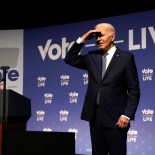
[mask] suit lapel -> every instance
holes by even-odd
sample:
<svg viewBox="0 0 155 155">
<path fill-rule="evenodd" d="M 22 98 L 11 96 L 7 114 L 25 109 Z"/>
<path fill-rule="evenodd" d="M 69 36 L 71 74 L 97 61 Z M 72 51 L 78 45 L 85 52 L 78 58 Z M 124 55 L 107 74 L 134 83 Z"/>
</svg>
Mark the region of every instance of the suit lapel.
<svg viewBox="0 0 155 155">
<path fill-rule="evenodd" d="M 101 81 L 102 79 L 102 54 L 97 54 L 99 55 L 95 55 L 97 56 L 96 60 L 97 64 L 96 71 L 97 71 L 95 76 L 96 76 L 97 81 Z"/>
<path fill-rule="evenodd" d="M 109 64 L 107 69 L 106 70 L 106 71 L 102 80 L 104 80 L 105 79 L 107 75 L 110 71 L 112 68 L 116 63 L 119 59 L 120 57 L 120 53 L 118 49 L 117 49 L 112 58 Z"/>
</svg>

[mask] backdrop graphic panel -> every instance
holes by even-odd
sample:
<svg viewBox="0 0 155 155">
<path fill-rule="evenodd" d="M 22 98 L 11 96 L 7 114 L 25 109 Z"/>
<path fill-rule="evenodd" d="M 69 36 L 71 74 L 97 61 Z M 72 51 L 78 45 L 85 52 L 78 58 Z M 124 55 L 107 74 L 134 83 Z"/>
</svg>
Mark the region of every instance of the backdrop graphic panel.
<svg viewBox="0 0 155 155">
<path fill-rule="evenodd" d="M 19 53 L 17 61 L 17 66 L 13 68 L 11 67 L 13 66 L 9 66 L 10 68 L 7 73 L 6 78 L 6 87 L 7 89 L 11 89 L 21 94 L 23 94 L 23 30 L 1 30 L 0 33 L 0 48 L 17 48 L 19 51 Z M 4 89 L 3 88 L 3 81 L 1 81 L 0 84 L 0 90 Z M 2 70 L 0 70 L 0 79 L 2 78 L 3 74 Z M 6 62 L 12 61 L 10 60 L 13 58 L 9 57 L 6 60 Z M 11 49 L 10 52 L 12 52 Z"/>
<path fill-rule="evenodd" d="M 131 125 L 128 135 L 128 155 L 153 155 L 155 151 L 154 146 L 155 140 L 154 142 L 155 135 L 154 130 L 155 126 L 154 121 L 155 97 L 154 93 L 155 87 L 154 75 L 155 61 L 155 19 L 154 21 L 155 10 L 113 17 L 82 22 L 48 27 L 25 30 L 24 33 L 24 95 L 31 99 L 32 105 L 32 116 L 29 121 L 27 130 L 51 132 L 54 131 L 75 132 L 76 146 L 76 154 L 86 154 L 91 155 L 91 147 L 88 122 L 80 120 L 80 116 L 84 97 L 88 82 L 88 77 L 87 72 L 72 67 L 64 63 L 64 58 L 68 50 L 77 38 L 100 22 L 108 22 L 114 25 L 116 29 L 116 39 L 115 43 L 117 47 L 132 52 L 135 56 L 136 64 L 137 64 L 141 90 L 141 97 L 139 106 L 136 115 L 136 119 Z M 84 46 L 82 53 L 87 53 L 88 50 L 92 50 L 97 48 L 94 40 L 89 40 Z"/>
</svg>

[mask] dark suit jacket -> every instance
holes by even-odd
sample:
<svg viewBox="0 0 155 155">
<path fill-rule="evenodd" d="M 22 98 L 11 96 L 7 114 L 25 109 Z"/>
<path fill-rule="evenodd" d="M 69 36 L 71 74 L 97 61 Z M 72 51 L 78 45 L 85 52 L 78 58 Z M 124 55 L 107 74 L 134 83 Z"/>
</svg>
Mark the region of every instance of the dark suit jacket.
<svg viewBox="0 0 155 155">
<path fill-rule="evenodd" d="M 76 41 L 67 53 L 65 58 L 65 62 L 70 65 L 78 68 L 83 69 L 88 71 L 88 76 L 89 80 L 84 102 L 81 115 L 81 119 L 88 121 L 93 121 L 95 117 L 96 109 L 96 100 L 98 92 L 100 91 L 100 97 L 99 110 L 100 120 L 104 126 L 111 127 L 116 127 L 116 123 L 121 115 L 127 116 L 132 120 L 134 119 L 135 115 L 138 105 L 140 96 L 140 92 L 138 75 L 136 65 L 134 59 L 134 55 L 131 53 L 117 49 L 107 69 L 102 80 L 102 50 L 91 51 L 86 55 L 78 55 L 84 44 L 77 44 Z"/>
</svg>

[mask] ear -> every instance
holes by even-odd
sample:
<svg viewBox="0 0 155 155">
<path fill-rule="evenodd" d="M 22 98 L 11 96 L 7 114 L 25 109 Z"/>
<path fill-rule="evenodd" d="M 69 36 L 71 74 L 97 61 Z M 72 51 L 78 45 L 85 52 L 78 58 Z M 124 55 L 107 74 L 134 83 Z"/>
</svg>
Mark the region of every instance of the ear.
<svg viewBox="0 0 155 155">
<path fill-rule="evenodd" d="M 115 37 L 115 35 L 113 33 L 111 36 L 111 41 L 114 41 Z"/>
</svg>

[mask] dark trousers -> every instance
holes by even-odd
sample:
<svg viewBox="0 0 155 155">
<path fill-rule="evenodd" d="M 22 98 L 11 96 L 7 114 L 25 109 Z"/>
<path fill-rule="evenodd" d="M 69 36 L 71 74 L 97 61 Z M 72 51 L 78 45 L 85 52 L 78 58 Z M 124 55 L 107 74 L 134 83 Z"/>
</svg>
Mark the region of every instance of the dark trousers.
<svg viewBox="0 0 155 155">
<path fill-rule="evenodd" d="M 127 151 L 127 133 L 129 128 L 122 129 L 118 128 L 111 128 L 103 126 L 102 125 L 99 120 L 98 115 L 96 115 L 96 118 L 94 122 L 90 122 L 90 132 L 91 136 L 92 150 L 92 155 L 126 155 Z"/>
</svg>

